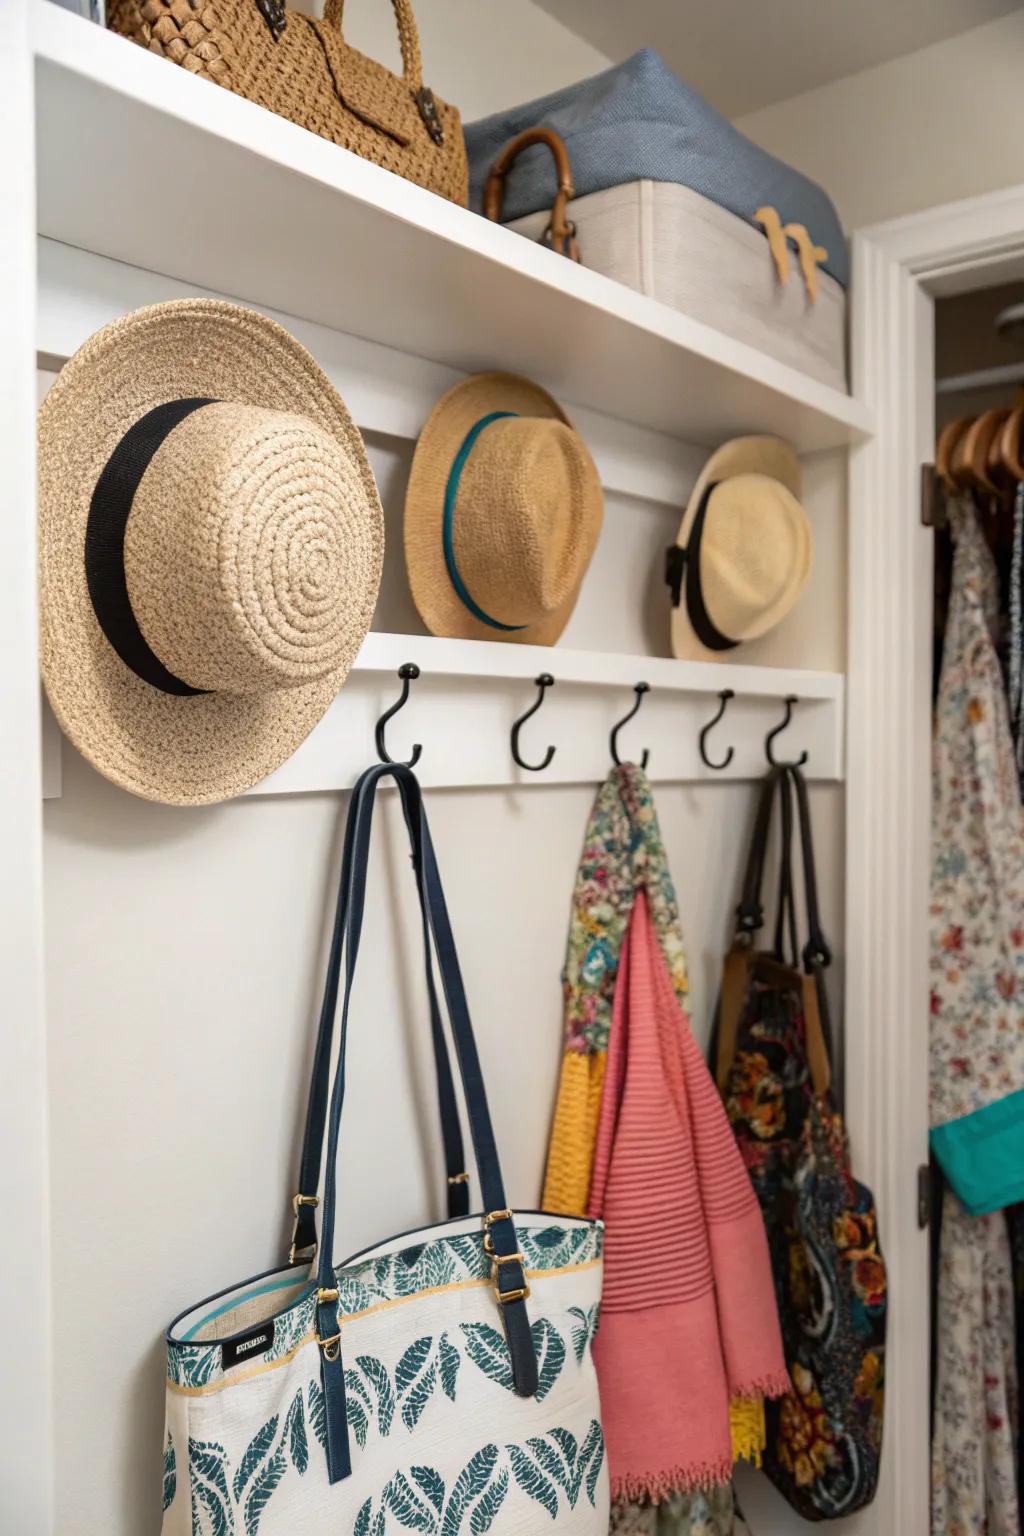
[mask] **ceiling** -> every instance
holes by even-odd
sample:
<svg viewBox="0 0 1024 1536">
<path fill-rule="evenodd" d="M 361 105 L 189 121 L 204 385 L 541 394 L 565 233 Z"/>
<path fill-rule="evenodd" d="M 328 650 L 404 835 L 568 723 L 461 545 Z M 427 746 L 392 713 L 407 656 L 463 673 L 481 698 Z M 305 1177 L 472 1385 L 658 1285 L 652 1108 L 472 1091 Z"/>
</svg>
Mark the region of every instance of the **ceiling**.
<svg viewBox="0 0 1024 1536">
<path fill-rule="evenodd" d="M 732 119 L 770 104 L 958 34 L 1020 8 L 1019 0 L 845 0 L 769 0 L 704 0 L 535 0 L 544 10 L 617 62 L 644 46 L 652 46 L 678 75 Z"/>
</svg>

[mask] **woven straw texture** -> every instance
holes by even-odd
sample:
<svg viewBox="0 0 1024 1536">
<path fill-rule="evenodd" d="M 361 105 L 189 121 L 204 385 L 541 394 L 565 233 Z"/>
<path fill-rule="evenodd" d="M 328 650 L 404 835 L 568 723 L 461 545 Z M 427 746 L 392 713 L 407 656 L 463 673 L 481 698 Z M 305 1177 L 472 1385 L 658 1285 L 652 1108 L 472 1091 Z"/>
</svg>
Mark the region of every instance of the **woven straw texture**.
<svg viewBox="0 0 1024 1536">
<path fill-rule="evenodd" d="M 711 620 L 722 633 L 740 643 L 761 637 L 784 620 L 799 598 L 809 577 L 812 563 L 812 536 L 808 519 L 799 501 L 803 482 L 800 464 L 791 443 L 772 436 L 747 436 L 724 443 L 706 462 L 689 497 L 676 543 L 685 549 L 707 485 L 718 485 L 709 503 L 700 552 L 701 591 Z M 682 602 L 671 610 L 671 649 L 676 658 L 721 661 L 734 653 L 710 651 L 693 632 L 684 593 Z"/>
<path fill-rule="evenodd" d="M 536 384 L 513 375 L 497 373 L 472 376 L 454 387 L 436 405 L 417 444 L 407 490 L 404 522 L 406 559 L 412 596 L 427 628 L 438 636 L 553 645 L 568 623 L 603 524 L 603 496 L 596 468 L 584 442 L 555 401 Z M 494 411 L 513 413 L 488 425 L 473 446 L 459 479 L 453 522 L 453 546 L 458 573 L 473 601 L 491 618 L 516 628 L 509 632 L 474 617 L 456 590 L 445 559 L 443 525 L 446 487 L 457 455 L 472 427 Z"/>
<path fill-rule="evenodd" d="M 345 44 L 341 27 L 342 0 L 328 0 L 323 20 L 290 10 L 276 42 L 255 0 L 108 0 L 108 27 L 205 79 L 213 81 L 328 140 L 464 207 L 468 198 L 468 172 L 461 120 L 457 109 L 433 97 L 443 142 L 433 140 L 416 102 L 423 85 L 418 33 L 409 0 L 393 0 L 402 50 L 404 79 Z"/>
<path fill-rule="evenodd" d="M 139 310 L 96 333 L 65 367 L 41 407 L 39 422 L 39 540 L 42 672 L 51 703 L 65 733 L 103 774 L 133 793 L 166 803 L 196 804 L 220 800 L 248 789 L 291 755 L 337 695 L 368 628 L 378 592 L 383 553 L 383 513 L 361 439 L 340 397 L 306 351 L 282 328 L 252 311 L 218 301 L 188 300 Z M 91 498 L 100 472 L 128 428 L 163 401 L 195 396 L 224 402 L 200 408 L 165 437 L 141 479 L 127 524 L 124 563 L 132 609 L 150 647 L 176 676 L 207 694 L 168 695 L 135 675 L 113 650 L 96 619 L 88 589 L 83 551 Z"/>
</svg>

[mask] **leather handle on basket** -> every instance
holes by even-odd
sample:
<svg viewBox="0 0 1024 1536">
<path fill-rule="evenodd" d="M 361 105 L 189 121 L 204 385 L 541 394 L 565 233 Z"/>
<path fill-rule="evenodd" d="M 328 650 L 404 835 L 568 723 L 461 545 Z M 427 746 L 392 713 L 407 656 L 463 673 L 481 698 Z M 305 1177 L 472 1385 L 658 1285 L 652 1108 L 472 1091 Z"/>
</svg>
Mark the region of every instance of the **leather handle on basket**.
<svg viewBox="0 0 1024 1536">
<path fill-rule="evenodd" d="M 553 248 L 580 262 L 575 226 L 567 217 L 567 207 L 575 192 L 567 148 L 559 134 L 551 128 L 537 126 L 526 130 L 515 137 L 500 152 L 486 179 L 483 196 L 483 213 L 490 221 L 500 222 L 506 176 L 522 151 L 536 144 L 545 145 L 553 154 L 558 182 L 558 187 L 545 236 Z"/>
<path fill-rule="evenodd" d="M 418 29 L 410 0 L 391 0 L 397 24 L 402 58 L 404 79 L 414 95 L 423 89 L 422 61 Z M 323 11 L 323 21 L 342 32 L 344 0 L 325 0 Z"/>
</svg>

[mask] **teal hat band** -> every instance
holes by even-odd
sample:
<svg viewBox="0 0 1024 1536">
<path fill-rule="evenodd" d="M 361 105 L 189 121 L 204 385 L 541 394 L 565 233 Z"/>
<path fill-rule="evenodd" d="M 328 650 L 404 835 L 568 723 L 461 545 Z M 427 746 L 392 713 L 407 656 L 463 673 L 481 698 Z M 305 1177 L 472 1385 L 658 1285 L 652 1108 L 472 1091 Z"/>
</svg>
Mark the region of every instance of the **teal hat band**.
<svg viewBox="0 0 1024 1536">
<path fill-rule="evenodd" d="M 486 613 L 473 599 L 459 573 L 454 548 L 454 521 L 457 496 L 463 470 L 477 440 L 483 431 L 494 421 L 520 414 L 509 411 L 495 411 L 478 420 L 467 434 L 452 464 L 445 490 L 442 534 L 445 563 L 451 584 L 463 605 L 477 620 L 498 631 L 515 632 L 527 629 L 528 625 L 511 625 L 500 622 Z"/>
</svg>

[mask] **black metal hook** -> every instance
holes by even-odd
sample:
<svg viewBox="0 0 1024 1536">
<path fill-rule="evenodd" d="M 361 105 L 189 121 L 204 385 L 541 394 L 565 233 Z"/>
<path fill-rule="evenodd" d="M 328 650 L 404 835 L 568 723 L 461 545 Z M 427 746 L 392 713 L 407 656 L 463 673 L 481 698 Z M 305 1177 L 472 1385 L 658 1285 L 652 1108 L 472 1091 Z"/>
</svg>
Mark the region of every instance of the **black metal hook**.
<svg viewBox="0 0 1024 1536">
<path fill-rule="evenodd" d="M 797 695 L 788 695 L 785 699 L 785 714 L 782 722 L 767 734 L 765 742 L 765 749 L 767 760 L 771 766 L 788 766 L 783 764 L 779 764 L 774 755 L 773 742 L 786 728 L 790 722 L 794 705 L 799 702 Z M 808 753 L 804 750 L 793 766 L 802 767 L 808 760 Z"/>
<path fill-rule="evenodd" d="M 636 696 L 634 704 L 627 714 L 612 728 L 610 735 L 610 751 L 613 762 L 617 765 L 622 765 L 618 754 L 617 745 L 619 730 L 637 714 L 644 694 L 650 691 L 650 685 L 646 682 L 640 682 L 635 685 L 634 691 Z M 648 749 L 644 748 L 640 764 L 641 769 L 646 769 L 649 759 Z"/>
<path fill-rule="evenodd" d="M 721 771 L 728 767 L 734 756 L 733 746 L 729 747 L 723 760 L 719 762 L 714 762 L 709 758 L 706 748 L 706 741 L 709 733 L 722 719 L 725 713 L 728 702 L 736 696 L 733 689 L 724 689 L 719 692 L 720 705 L 714 717 L 704 725 L 699 734 L 699 751 L 702 762 L 709 768 L 716 771 Z"/>
<path fill-rule="evenodd" d="M 387 723 L 408 701 L 411 681 L 420 678 L 420 669 L 417 664 L 409 662 L 402 665 L 398 670 L 398 676 L 402 682 L 402 690 L 399 699 L 381 715 L 376 724 L 375 731 L 376 748 L 381 761 L 387 763 L 395 762 L 385 748 L 385 730 Z M 418 743 L 413 746 L 411 758 L 404 764 L 408 767 L 413 767 L 420 759 L 422 748 Z"/>
<path fill-rule="evenodd" d="M 546 690 L 555 684 L 555 678 L 547 672 L 536 676 L 535 683 L 538 689 L 538 697 L 530 708 L 514 722 L 511 731 L 511 751 L 514 760 L 519 767 L 532 772 L 539 772 L 549 766 L 555 754 L 555 746 L 549 746 L 541 762 L 535 764 L 526 762 L 521 756 L 519 750 L 520 731 L 525 722 L 538 711 L 543 702 Z"/>
</svg>

